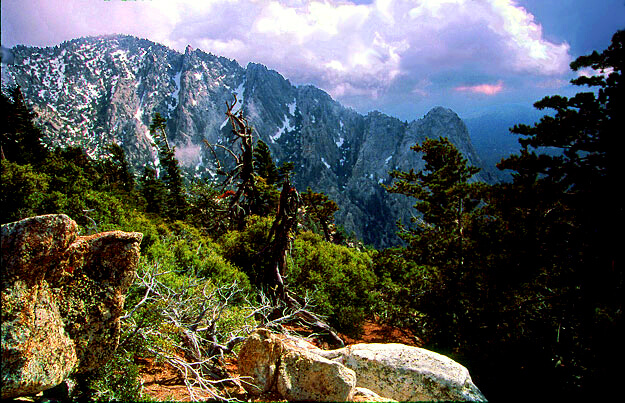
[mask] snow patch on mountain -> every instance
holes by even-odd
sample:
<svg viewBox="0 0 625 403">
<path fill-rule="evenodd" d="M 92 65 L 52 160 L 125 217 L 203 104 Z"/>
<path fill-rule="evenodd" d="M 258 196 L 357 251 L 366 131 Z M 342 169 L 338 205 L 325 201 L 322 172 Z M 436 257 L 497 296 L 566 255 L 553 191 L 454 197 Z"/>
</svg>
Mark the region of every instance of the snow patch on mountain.
<svg viewBox="0 0 625 403">
<path fill-rule="evenodd" d="M 295 98 L 292 103 L 287 104 L 287 106 L 289 111 L 289 115 L 295 117 L 295 113 L 297 106 L 297 101 Z"/>
<path fill-rule="evenodd" d="M 237 104 L 233 107 L 232 113 L 235 114 L 239 112 L 243 106 L 245 102 L 245 98 L 244 97 L 246 80 L 243 80 L 237 87 L 233 92 L 236 96 L 237 100 Z"/>
<path fill-rule="evenodd" d="M 170 106 L 170 112 L 178 106 L 180 102 L 179 96 L 180 96 L 181 85 L 181 81 L 182 69 L 175 74 L 174 79 L 175 89 L 172 95 L 173 98 L 175 103 Z"/>
<path fill-rule="evenodd" d="M 272 142 L 276 142 L 285 132 L 289 132 L 294 130 L 294 127 L 291 125 L 289 117 L 285 115 L 283 119 L 281 127 L 280 126 L 278 130 L 274 135 L 270 136 L 270 138 Z"/>
<path fill-rule="evenodd" d="M 322 156 L 321 159 L 320 157 L 322 163 L 326 166 L 327 169 L 330 169 L 331 167 Z"/>
</svg>

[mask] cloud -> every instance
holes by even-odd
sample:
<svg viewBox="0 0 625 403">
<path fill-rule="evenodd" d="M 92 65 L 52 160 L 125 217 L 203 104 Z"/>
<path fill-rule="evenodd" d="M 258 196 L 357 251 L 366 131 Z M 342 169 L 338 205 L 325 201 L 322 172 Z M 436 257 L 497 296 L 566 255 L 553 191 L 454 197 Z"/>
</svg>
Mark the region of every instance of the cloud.
<svg viewBox="0 0 625 403">
<path fill-rule="evenodd" d="M 20 2 L 2 2 L 3 26 L 6 19 L 13 18 L 11 34 L 30 44 L 49 45 L 80 36 L 120 32 L 151 39 L 182 51 L 187 45 L 238 60 L 243 65 L 251 61 L 262 63 L 278 71 L 296 83 L 313 83 L 339 98 L 354 96 L 376 99 L 392 90 L 424 96 L 439 88 L 462 88 L 466 82 L 492 82 L 508 75 L 523 74 L 550 78 L 566 73 L 571 59 L 568 43 L 554 43 L 546 39 L 534 16 L 511 0 L 376 0 L 363 5 L 347 0 L 185 0 L 118 1 L 50 0 L 46 1 L 24 0 Z M 460 90 L 488 94 L 500 92 L 503 86 L 483 84 Z"/>
<path fill-rule="evenodd" d="M 512 0 L 491 0 L 491 5 L 495 16 L 489 22 L 490 28 L 500 36 L 509 52 L 507 56 L 511 57 L 509 61 L 511 67 L 516 70 L 527 72 L 533 72 L 546 75 L 561 74 L 568 71 L 570 59 L 569 54 L 570 47 L 567 43 L 555 44 L 544 39 L 542 33 L 542 27 L 534 21 L 534 16 L 521 7 L 516 6 Z"/>
<path fill-rule="evenodd" d="M 193 17 L 182 17 L 171 35 L 162 41 L 181 50 L 186 43 L 236 59 L 244 64 L 249 61 L 261 62 L 281 72 L 296 82 L 308 82 L 321 86 L 335 96 L 354 95 L 376 97 L 385 92 L 394 81 L 408 78 L 417 81 L 430 78 L 431 71 L 448 71 L 460 81 L 468 74 L 492 76 L 504 73 L 550 76 L 566 73 L 571 59 L 567 43 L 552 43 L 543 37 L 542 28 L 526 10 L 507 0 L 424 0 L 417 2 L 397 0 L 378 0 L 368 4 L 357 4 L 347 1 L 261 1 L 249 0 L 235 1 L 215 0 L 195 9 Z"/>
<path fill-rule="evenodd" d="M 586 67 L 581 69 L 576 72 L 578 78 L 579 77 L 585 77 L 602 76 L 603 78 L 607 78 L 613 71 L 614 73 L 614 69 L 611 67 L 604 69 L 596 70 L 590 67 Z"/>
<path fill-rule="evenodd" d="M 482 84 L 470 86 L 461 86 L 455 87 L 455 90 L 461 92 L 468 92 L 481 94 L 488 95 L 495 95 L 499 93 L 504 89 L 503 83 L 504 82 L 500 81 L 496 84 Z"/>
<path fill-rule="evenodd" d="M 536 82 L 535 86 L 538 88 L 551 89 L 559 89 L 568 85 L 569 85 L 569 81 L 564 79 L 558 78 L 547 78 L 547 79 Z"/>
<path fill-rule="evenodd" d="M 196 145 L 191 144 L 189 145 L 180 145 L 175 148 L 175 157 L 185 166 L 189 167 L 197 165 L 201 160 L 201 145 Z"/>
<path fill-rule="evenodd" d="M 1 47 L 0 48 L 0 62 L 4 64 L 14 64 L 15 59 L 13 54 L 11 50 L 3 46 Z"/>
</svg>

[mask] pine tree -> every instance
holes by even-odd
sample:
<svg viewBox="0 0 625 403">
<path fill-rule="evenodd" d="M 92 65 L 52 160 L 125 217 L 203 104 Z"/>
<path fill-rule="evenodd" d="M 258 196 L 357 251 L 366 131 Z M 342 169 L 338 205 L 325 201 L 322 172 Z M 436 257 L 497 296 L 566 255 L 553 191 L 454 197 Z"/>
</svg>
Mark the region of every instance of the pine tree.
<svg viewBox="0 0 625 403">
<path fill-rule="evenodd" d="M 175 156 L 175 147 L 170 147 L 166 133 L 166 120 L 158 113 L 156 113 L 150 126 L 150 132 L 155 140 L 159 150 L 159 160 L 162 168 L 161 177 L 167 190 L 167 199 L 166 203 L 168 216 L 173 219 L 181 219 L 186 216 L 188 204 L 186 197 L 186 192 L 181 170 L 178 161 Z"/>
<path fill-rule="evenodd" d="M 1 157 L 21 164 L 32 163 L 39 163 L 46 157 L 48 153 L 42 142 L 44 136 L 42 130 L 33 124 L 35 115 L 29 109 L 19 86 L 10 90 L 10 99 L 3 94 L 0 95 L 0 110 L 2 125 L 2 130 L 0 134 L 0 145 Z"/>
<path fill-rule="evenodd" d="M 253 151 L 254 171 L 260 177 L 265 179 L 267 185 L 275 185 L 278 180 L 278 171 L 274 163 L 268 145 L 261 140 L 258 140 Z"/>
<path fill-rule="evenodd" d="M 322 193 L 313 192 L 309 186 L 306 192 L 302 194 L 302 200 L 307 212 L 307 216 L 314 222 L 320 225 L 325 239 L 328 243 L 332 241 L 330 226 L 334 220 L 334 215 L 339 209 L 337 204 L 326 195 Z"/>
<path fill-rule="evenodd" d="M 431 334 L 439 344 L 452 348 L 456 343 L 455 339 L 460 335 L 459 326 L 459 317 L 466 308 L 465 294 L 471 294 L 470 285 L 471 270 L 465 261 L 470 255 L 470 238 L 467 231 L 481 199 L 482 184 L 468 182 L 471 177 L 477 173 L 479 169 L 468 165 L 467 161 L 447 138 L 442 137 L 438 139 L 427 139 L 420 145 L 413 146 L 412 150 L 423 153 L 423 158 L 426 163 L 424 170 L 417 172 L 411 169 L 407 172 L 393 171 L 389 174 L 396 180 L 391 186 L 383 185 L 387 192 L 401 194 L 418 199 L 414 207 L 419 214 L 413 219 L 413 226 L 407 226 L 400 223 L 400 237 L 408 243 L 402 254 L 406 260 L 427 267 L 430 280 L 424 283 L 422 292 L 414 291 L 420 298 L 414 299 L 417 308 L 435 322 Z"/>
<path fill-rule="evenodd" d="M 522 152 L 501 162 L 499 168 L 513 170 L 513 183 L 501 186 L 494 199 L 503 226 L 509 229 L 507 234 L 508 268 L 520 273 L 526 298 L 519 291 L 517 320 L 532 321 L 525 329 L 543 340 L 537 342 L 546 353 L 543 362 L 534 359 L 531 377 L 542 371 L 552 379 L 560 379 L 558 387 L 576 397 L 594 398 L 597 391 L 604 390 L 617 381 L 610 362 L 623 358 L 624 351 L 621 345 L 623 318 L 623 273 L 620 249 L 623 220 L 623 204 L 618 193 L 618 184 L 622 179 L 617 153 L 621 152 L 623 126 L 625 85 L 623 79 L 625 31 L 619 31 L 613 37 L 611 45 L 602 52 L 580 57 L 571 64 L 572 70 L 592 69 L 594 76 L 585 74 L 572 81 L 574 85 L 591 87 L 592 91 L 579 93 L 572 97 L 549 96 L 534 104 L 539 109 L 551 109 L 555 114 L 546 116 L 534 125 L 517 125 L 511 131 L 521 137 Z M 553 151 L 548 155 L 541 153 L 541 147 L 549 147 Z"/>
<path fill-rule="evenodd" d="M 166 213 L 166 206 L 167 190 L 162 182 L 158 179 L 156 171 L 152 167 L 146 166 L 144 169 L 143 173 L 139 180 L 139 186 L 140 192 L 146 203 L 146 212 L 155 213 L 159 215 Z"/>
<path fill-rule="evenodd" d="M 420 145 L 415 145 L 411 149 L 416 152 L 421 152 L 426 163 L 424 171 L 416 172 L 412 169 L 408 172 L 392 171 L 389 175 L 396 180 L 391 186 L 382 185 L 389 192 L 414 197 L 417 201 L 414 207 L 420 215 L 412 219 L 418 226 L 414 227 L 400 226 L 401 231 L 399 235 L 419 254 L 419 259 L 428 264 L 448 263 L 450 256 L 458 265 L 462 259 L 461 246 L 466 216 L 478 205 L 480 185 L 467 183 L 469 179 L 478 172 L 479 168 L 468 166 L 467 161 L 447 138 L 442 137 L 438 139 L 427 139 Z M 436 248 L 443 251 L 431 251 L 429 245 L 432 241 L 431 237 L 444 236 L 446 248 Z M 437 255 L 444 252 L 444 256 Z"/>
<path fill-rule="evenodd" d="M 121 189 L 126 192 L 130 192 L 134 189 L 135 183 L 131 168 L 126 158 L 124 149 L 118 143 L 113 143 L 105 147 L 110 154 L 104 163 L 105 179 L 110 187 Z"/>
</svg>

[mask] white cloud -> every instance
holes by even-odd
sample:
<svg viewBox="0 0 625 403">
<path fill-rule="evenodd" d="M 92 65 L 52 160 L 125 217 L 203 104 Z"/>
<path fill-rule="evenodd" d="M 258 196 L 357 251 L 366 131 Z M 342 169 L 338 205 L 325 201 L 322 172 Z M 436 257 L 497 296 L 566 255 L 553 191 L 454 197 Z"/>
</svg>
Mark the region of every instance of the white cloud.
<svg viewBox="0 0 625 403">
<path fill-rule="evenodd" d="M 491 22 L 494 31 L 501 35 L 510 53 L 512 67 L 521 71 L 536 72 L 547 75 L 556 74 L 561 74 L 568 71 L 570 59 L 568 53 L 570 48 L 567 43 L 554 44 L 543 39 L 541 26 L 534 21 L 534 17 L 523 8 L 515 6 L 512 0 L 492 0 L 492 6 L 496 17 Z"/>
<path fill-rule="evenodd" d="M 558 75 L 567 72 L 570 58 L 568 44 L 551 43 L 543 37 L 541 27 L 530 13 L 509 0 L 424 0 L 417 2 L 401 0 L 379 0 L 367 5 L 359 5 L 346 1 L 274 1 L 244 0 L 236 1 L 211 1 L 202 7 L 193 9 L 195 23 L 190 25 L 184 16 L 178 18 L 183 27 L 176 26 L 174 31 L 186 34 L 178 39 L 173 35 L 165 41 L 179 48 L 184 46 L 182 39 L 202 49 L 237 59 L 242 63 L 257 61 L 276 69 L 296 82 L 313 82 L 335 95 L 367 95 L 375 97 L 382 93 L 398 78 L 411 78 L 416 81 L 426 79 L 434 72 L 456 72 L 458 79 L 467 74 L 485 75 L 496 81 L 495 74 L 511 74 Z"/>
<path fill-rule="evenodd" d="M 568 44 L 551 42 L 544 38 L 541 27 L 530 13 L 511 0 L 376 0 L 369 4 L 356 4 L 348 0 L 184 0 L 118 1 L 50 0 L 45 2 L 25 0 L 21 2 L 2 2 L 3 14 L 7 11 L 21 15 L 23 30 L 33 42 L 60 41 L 79 36 L 118 32 L 131 34 L 157 41 L 181 51 L 189 44 L 195 48 L 236 59 L 243 65 L 250 61 L 259 62 L 279 71 L 296 83 L 314 83 L 337 97 L 354 95 L 378 97 L 390 88 L 401 88 L 396 83 L 406 79 L 405 92 L 424 95 L 444 80 L 447 88 L 478 86 L 485 82 L 496 82 L 507 75 L 524 74 L 553 77 L 566 73 L 571 59 Z M 420 83 L 428 82 L 427 92 Z"/>
<path fill-rule="evenodd" d="M 200 162 L 201 156 L 202 147 L 199 145 L 187 145 L 179 146 L 175 148 L 175 156 L 181 163 L 183 165 L 188 167 L 196 165 Z"/>
</svg>

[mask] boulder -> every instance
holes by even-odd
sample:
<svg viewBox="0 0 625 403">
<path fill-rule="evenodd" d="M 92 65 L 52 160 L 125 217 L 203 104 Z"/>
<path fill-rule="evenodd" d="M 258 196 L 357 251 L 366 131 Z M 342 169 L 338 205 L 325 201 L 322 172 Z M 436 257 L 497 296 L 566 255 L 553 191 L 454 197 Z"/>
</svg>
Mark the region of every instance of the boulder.
<svg viewBox="0 0 625 403">
<path fill-rule="evenodd" d="M 275 378 L 282 353 L 283 353 L 283 347 L 278 336 L 265 329 L 259 329 L 250 335 L 245 341 L 242 346 L 238 356 L 238 367 L 240 375 L 248 378 L 244 384 L 245 389 L 252 395 L 258 395 L 269 392 L 275 385 Z"/>
<path fill-rule="evenodd" d="M 356 376 L 354 372 L 344 366 L 329 360 L 311 351 L 289 351 L 281 356 L 276 382 L 276 389 L 281 396 L 289 401 L 346 401 L 351 399 L 356 383 Z"/>
<path fill-rule="evenodd" d="M 265 329 L 259 329 L 247 338 L 242 347 L 238 358 L 239 372 L 242 377 L 249 377 L 248 382 L 245 386 L 248 391 L 254 395 L 270 392 L 278 392 L 284 399 L 295 401 L 349 401 L 354 393 L 356 381 L 356 376 L 354 372 L 337 362 L 326 359 L 317 353 L 321 350 L 302 339 L 275 334 Z"/>
<path fill-rule="evenodd" d="M 239 354 L 239 370 L 242 377 L 248 377 L 246 388 L 253 396 L 275 391 L 283 398 L 290 401 L 414 401 L 486 401 L 485 397 L 473 383 L 467 369 L 450 358 L 428 350 L 396 343 L 386 344 L 377 343 L 358 344 L 335 350 L 323 350 L 300 338 L 272 333 L 265 329 L 260 329 L 250 335 L 244 343 Z"/>
<path fill-rule="evenodd" d="M 1 395 L 2 399 L 34 394 L 58 385 L 71 374 L 88 372 L 105 363 L 117 347 L 120 331 L 119 318 L 122 314 L 125 294 L 133 281 L 139 258 L 139 246 L 143 234 L 117 231 L 79 237 L 77 224 L 65 215 L 44 215 L 3 225 L 1 230 L 2 248 L 1 270 L 2 334 Z"/>
<path fill-rule="evenodd" d="M 325 357 L 336 361 L 355 371 L 358 377 L 357 385 L 368 389 L 380 395 L 399 401 L 486 401 L 485 397 L 473 383 L 469 373 L 465 367 L 445 356 L 425 349 L 394 343 L 388 344 L 372 343 L 370 344 L 357 344 L 336 350 L 316 352 Z"/>
</svg>

